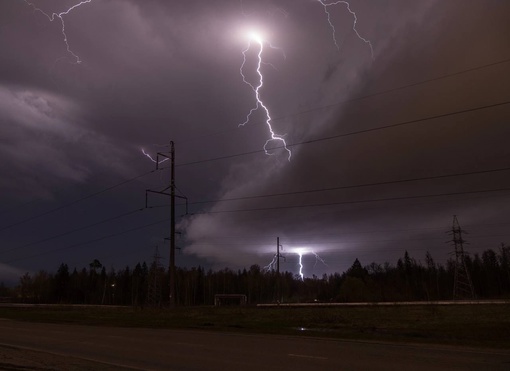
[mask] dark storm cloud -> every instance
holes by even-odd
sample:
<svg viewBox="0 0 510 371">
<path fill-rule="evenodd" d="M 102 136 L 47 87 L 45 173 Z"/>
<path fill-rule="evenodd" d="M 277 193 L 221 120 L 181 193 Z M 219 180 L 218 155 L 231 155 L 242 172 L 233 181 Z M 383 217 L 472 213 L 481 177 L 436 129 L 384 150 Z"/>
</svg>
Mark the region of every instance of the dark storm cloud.
<svg viewBox="0 0 510 371">
<path fill-rule="evenodd" d="M 448 251 L 441 239 L 454 213 L 462 215 L 466 223 L 473 224 L 500 218 L 507 212 L 485 199 L 462 202 L 446 198 L 411 202 L 328 207 L 285 209 L 289 205 L 319 204 L 410 195 L 456 192 L 485 188 L 493 184 L 508 185 L 508 176 L 481 179 L 455 179 L 440 183 L 415 182 L 406 186 L 372 187 L 340 192 L 330 192 L 245 201 L 219 203 L 212 210 L 272 208 L 284 207 L 278 210 L 236 214 L 235 219 L 228 213 L 196 217 L 187 229 L 190 239 L 198 242 L 188 250 L 206 256 L 218 256 L 226 262 L 248 261 L 263 250 L 269 258 L 274 249 L 274 237 L 281 236 L 287 247 L 309 246 L 317 251 L 351 252 L 345 260 L 331 259 L 337 263 L 333 269 L 345 269 L 355 256 L 363 255 L 365 261 L 395 258 L 405 249 L 418 248 L 417 254 L 423 254 L 427 248 L 443 259 Z M 405 128 L 371 133 L 296 148 L 291 164 L 267 159 L 238 170 L 226 186 L 225 199 L 244 195 L 279 193 L 429 176 L 506 166 L 501 152 L 509 133 L 507 128 L 508 110 L 504 108 L 422 123 Z M 395 18 L 395 29 L 370 38 L 375 45 L 383 45 L 370 66 L 355 56 L 333 69 L 326 66 L 327 81 L 320 87 L 322 102 L 352 98 L 411 83 L 505 58 L 505 46 L 508 42 L 508 27 L 502 17 L 493 15 L 494 9 L 477 4 L 459 13 L 454 4 L 433 6 L 419 16 Z M 311 114 L 298 120 L 310 130 L 304 138 L 322 137 L 430 116 L 498 102 L 509 96 L 508 80 L 498 81 L 506 69 L 503 65 L 487 71 L 378 97 L 344 105 L 326 115 Z M 377 230 L 381 231 L 414 228 L 407 234 L 409 238 L 423 236 L 423 228 L 443 226 L 444 230 L 433 230 L 438 240 L 424 244 L 410 243 L 395 253 L 387 252 L 393 242 L 363 243 L 363 231 Z M 250 233 L 259 244 L 238 244 L 240 252 L 233 254 L 223 246 L 236 239 L 228 234 L 241 230 L 245 234 Z M 357 245 L 347 244 L 349 238 L 340 237 L 344 232 L 360 231 Z M 329 236 L 336 236 L 335 243 L 325 243 Z"/>
<path fill-rule="evenodd" d="M 429 193 L 453 192 L 509 183 L 506 176 L 449 180 L 200 204 L 194 202 L 308 190 L 505 166 L 508 111 L 506 107 L 394 129 L 294 147 L 290 163 L 281 151 L 270 157 L 261 153 L 194 165 L 184 165 L 190 162 L 263 149 L 268 133 L 259 111 L 245 127 L 238 127 L 254 104 L 253 93 L 239 75 L 248 30 L 257 29 L 286 53 L 266 47 L 265 54 L 263 98 L 274 117 L 274 131 L 294 143 L 497 102 L 509 97 L 506 64 L 354 102 L 336 103 L 508 58 L 508 5 L 498 1 L 461 2 L 351 1 L 351 7 L 357 14 L 358 33 L 371 41 L 375 53 L 352 31 L 353 18 L 344 6 L 330 7 L 341 48 L 336 49 L 323 7 L 316 1 L 188 1 L 182 2 L 93 0 L 64 17 L 70 49 L 84 62 L 76 65 L 65 49 L 58 18 L 53 23 L 20 0 L 0 4 L 0 41 L 4 51 L 0 56 L 0 153 L 2 157 L 0 189 L 22 202 L 38 195 L 59 198 L 63 190 L 77 196 L 152 169 L 154 165 L 140 153 L 142 147 L 152 153 L 166 148 L 152 145 L 177 142 L 177 185 L 190 200 L 193 216 L 182 221 L 184 260 L 193 254 L 219 265 L 245 266 L 270 260 L 277 235 L 287 248 L 305 246 L 323 251 L 334 262 L 326 270 L 344 269 L 358 254 L 365 254 L 363 262 L 390 260 L 402 254 L 402 249 L 391 253 L 382 240 L 432 236 L 424 228 L 447 226 L 453 213 L 458 213 L 470 224 L 500 221 L 505 210 L 493 206 L 498 200 L 487 198 L 457 201 L 451 199 L 409 201 L 298 208 L 232 213 L 224 211 L 328 203 Z M 108 208 L 101 202 L 91 203 L 76 219 L 70 210 L 68 218 L 80 226 L 86 217 L 96 220 L 122 204 L 123 210 L 139 206 L 145 189 L 165 184 L 166 174 L 140 182 L 111 196 Z M 138 235 L 136 244 L 148 246 L 168 232 L 160 229 Z M 35 3 L 46 11 L 61 11 L 73 3 L 41 1 Z M 115 244 L 111 243 L 76 255 L 89 260 Z M 17 245 L 15 232 L 4 239 L 2 246 Z M 445 247 L 433 240 L 426 248 L 439 251 Z M 371 237 L 366 232 L 376 229 L 388 232 Z M 394 233 L 388 231 L 414 228 L 415 232 Z M 109 258 L 116 267 L 127 260 Z M 134 258 L 148 259 L 146 250 Z M 247 71 L 254 66 L 254 60 L 248 60 Z M 11 224 L 7 213 L 3 224 Z M 73 251 L 57 259 L 66 260 Z"/>
<path fill-rule="evenodd" d="M 83 123 L 77 106 L 70 100 L 47 91 L 6 86 L 0 89 L 0 109 L 2 113 L 1 140 L 0 149 L 5 160 L 2 164 L 3 172 L 10 175 L 2 178 L 0 186 L 12 194 L 49 195 L 51 188 L 63 182 L 83 182 L 97 166 L 103 166 L 103 158 L 117 151 L 111 148 L 108 139 L 89 129 Z M 122 171 L 122 165 L 116 169 Z"/>
</svg>

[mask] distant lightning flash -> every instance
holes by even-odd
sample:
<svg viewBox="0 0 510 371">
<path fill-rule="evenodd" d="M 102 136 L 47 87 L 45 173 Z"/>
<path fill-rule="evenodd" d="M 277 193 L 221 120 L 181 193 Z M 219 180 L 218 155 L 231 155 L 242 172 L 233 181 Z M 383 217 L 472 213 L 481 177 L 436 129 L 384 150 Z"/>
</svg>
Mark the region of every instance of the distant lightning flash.
<svg viewBox="0 0 510 371">
<path fill-rule="evenodd" d="M 299 274 L 302 280 L 304 280 L 304 275 L 303 271 L 304 267 L 303 260 L 303 256 L 307 254 L 311 254 L 315 256 L 316 260 L 314 267 L 316 266 L 318 262 L 320 262 L 326 266 L 328 266 L 327 265 L 323 259 L 315 252 L 308 248 L 296 248 L 294 252 L 298 255 L 299 259 L 298 261 L 299 269 Z"/>
<path fill-rule="evenodd" d="M 263 76 L 261 69 L 263 62 L 262 57 L 265 42 L 258 34 L 251 34 L 249 43 L 246 49 L 242 52 L 243 56 L 243 62 L 240 68 L 240 73 L 245 83 L 250 86 L 254 93 L 256 101 L 255 107 L 250 110 L 246 117 L 246 120 L 238 126 L 243 126 L 249 123 L 252 114 L 260 108 L 264 110 L 266 118 L 265 122 L 268 127 L 270 134 L 270 139 L 267 140 L 263 147 L 267 155 L 272 154 L 268 152 L 267 146 L 270 142 L 275 141 L 281 142 L 281 143 L 288 154 L 288 160 L 290 161 L 292 153 L 287 147 L 287 144 L 283 136 L 275 133 L 271 124 L 271 118 L 269 110 L 262 100 L 260 94 L 260 90 L 263 86 L 264 83 Z M 253 84 L 247 80 L 243 70 L 245 66 L 247 58 L 246 53 L 250 50 L 253 41 L 259 45 L 259 51 L 257 55 L 257 64 L 256 71 L 259 78 L 257 84 Z M 267 43 L 270 48 L 276 49 L 282 51 L 281 49 L 273 46 L 269 43 Z"/>
<path fill-rule="evenodd" d="M 274 268 L 276 265 L 277 260 L 277 256 L 275 254 L 271 262 L 262 268 L 266 271 L 270 271 L 275 269 Z"/>
<path fill-rule="evenodd" d="M 374 59 L 374 54 L 373 47 L 370 41 L 360 35 L 356 27 L 357 22 L 358 18 L 355 12 L 351 10 L 350 5 L 348 1 L 344 1 L 326 2 L 323 0 L 316 0 L 324 7 L 324 11 L 326 14 L 329 25 L 332 30 L 332 36 L 334 43 L 338 50 L 340 50 L 340 47 L 337 41 L 336 36 L 336 30 L 334 25 L 331 19 L 331 15 L 327 7 L 329 7 L 341 4 L 345 5 L 350 14 L 352 15 L 354 20 L 352 29 L 360 40 L 361 40 L 370 46 L 371 54 L 372 59 Z"/>
<path fill-rule="evenodd" d="M 302 257 L 303 256 L 303 252 L 299 251 L 297 253 L 299 257 L 299 274 L 301 278 L 301 280 L 304 280 L 303 268 Z"/>
<path fill-rule="evenodd" d="M 313 252 L 311 253 L 315 256 L 316 260 L 316 263 L 315 261 L 314 267 L 316 266 L 318 262 L 320 262 L 326 266 L 326 267 L 329 266 L 325 263 L 324 259 L 321 258 L 317 253 Z"/>
<path fill-rule="evenodd" d="M 303 258 L 304 255 L 311 254 L 315 256 L 316 261 L 313 268 L 320 262 L 325 266 L 328 266 L 324 260 L 317 253 L 306 247 L 301 247 L 297 248 L 291 248 L 291 252 L 298 255 L 298 261 L 299 271 L 298 273 L 301 279 L 304 280 L 304 275 L 303 271 L 304 267 Z M 275 253 L 270 263 L 263 267 L 263 270 L 268 271 L 275 270 L 277 263 L 277 257 Z"/>
<path fill-rule="evenodd" d="M 93 0 L 84 0 L 72 6 L 65 11 L 58 13 L 53 13 L 49 14 L 45 12 L 34 4 L 26 0 L 22 0 L 29 6 L 33 7 L 34 11 L 38 11 L 47 17 L 50 22 L 54 22 L 55 18 L 59 18 L 62 26 L 61 30 L 63 37 L 64 42 L 66 46 L 67 52 L 75 58 L 77 64 L 82 62 L 78 55 L 71 50 L 65 28 L 65 24 L 63 16 L 68 15 L 71 11 L 80 6 L 90 2 Z"/>
</svg>

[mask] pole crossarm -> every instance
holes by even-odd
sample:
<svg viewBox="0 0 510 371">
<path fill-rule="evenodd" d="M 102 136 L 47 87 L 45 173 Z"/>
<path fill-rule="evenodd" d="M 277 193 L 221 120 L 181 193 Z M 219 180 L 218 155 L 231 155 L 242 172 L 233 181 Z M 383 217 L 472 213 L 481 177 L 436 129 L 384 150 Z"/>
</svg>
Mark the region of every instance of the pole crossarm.
<svg viewBox="0 0 510 371">
<path fill-rule="evenodd" d="M 173 142 L 171 142 L 171 151 L 170 156 L 165 153 L 158 152 L 156 155 L 156 170 L 160 169 L 159 168 L 159 164 L 165 160 L 159 161 L 159 156 L 163 157 L 166 159 L 167 159 L 171 160 L 173 151 Z"/>
</svg>

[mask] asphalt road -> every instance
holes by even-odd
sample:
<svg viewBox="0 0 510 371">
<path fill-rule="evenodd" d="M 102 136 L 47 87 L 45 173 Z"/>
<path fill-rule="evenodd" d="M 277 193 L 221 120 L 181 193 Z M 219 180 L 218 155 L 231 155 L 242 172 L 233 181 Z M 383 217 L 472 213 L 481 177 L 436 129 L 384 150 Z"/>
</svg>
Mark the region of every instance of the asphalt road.
<svg viewBox="0 0 510 371">
<path fill-rule="evenodd" d="M 286 336 L 250 335 L 227 333 L 160 329 L 118 328 L 20 322 L 0 319 L 0 344 L 31 349 L 100 362 L 106 364 L 146 370 L 222 370 L 264 370 L 290 370 L 294 371 L 307 370 L 347 370 L 414 370 L 442 370 L 510 371 L 510 350 L 497 351 L 426 345 L 401 345 Z"/>
</svg>

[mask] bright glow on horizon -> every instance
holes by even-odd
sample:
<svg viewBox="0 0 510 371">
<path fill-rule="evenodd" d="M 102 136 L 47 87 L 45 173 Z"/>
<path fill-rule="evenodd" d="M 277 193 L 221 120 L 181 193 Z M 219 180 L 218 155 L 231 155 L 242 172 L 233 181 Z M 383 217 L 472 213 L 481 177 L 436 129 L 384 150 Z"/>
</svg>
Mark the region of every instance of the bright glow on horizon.
<svg viewBox="0 0 510 371">
<path fill-rule="evenodd" d="M 306 254 L 311 252 L 311 249 L 307 247 L 297 247 L 295 248 L 289 248 L 288 250 L 291 252 L 298 254 Z"/>
<path fill-rule="evenodd" d="M 301 279 L 304 280 L 304 273 L 303 271 L 304 267 L 303 256 L 308 255 L 312 255 L 315 257 L 315 261 L 314 268 L 320 261 L 323 265 L 327 267 L 325 260 L 320 257 L 312 248 L 308 247 L 291 247 L 286 249 L 287 253 L 294 254 L 298 255 L 298 264 L 299 268 L 298 273 Z M 270 263 L 262 268 L 267 271 L 275 270 L 277 258 L 275 254 Z"/>
</svg>

